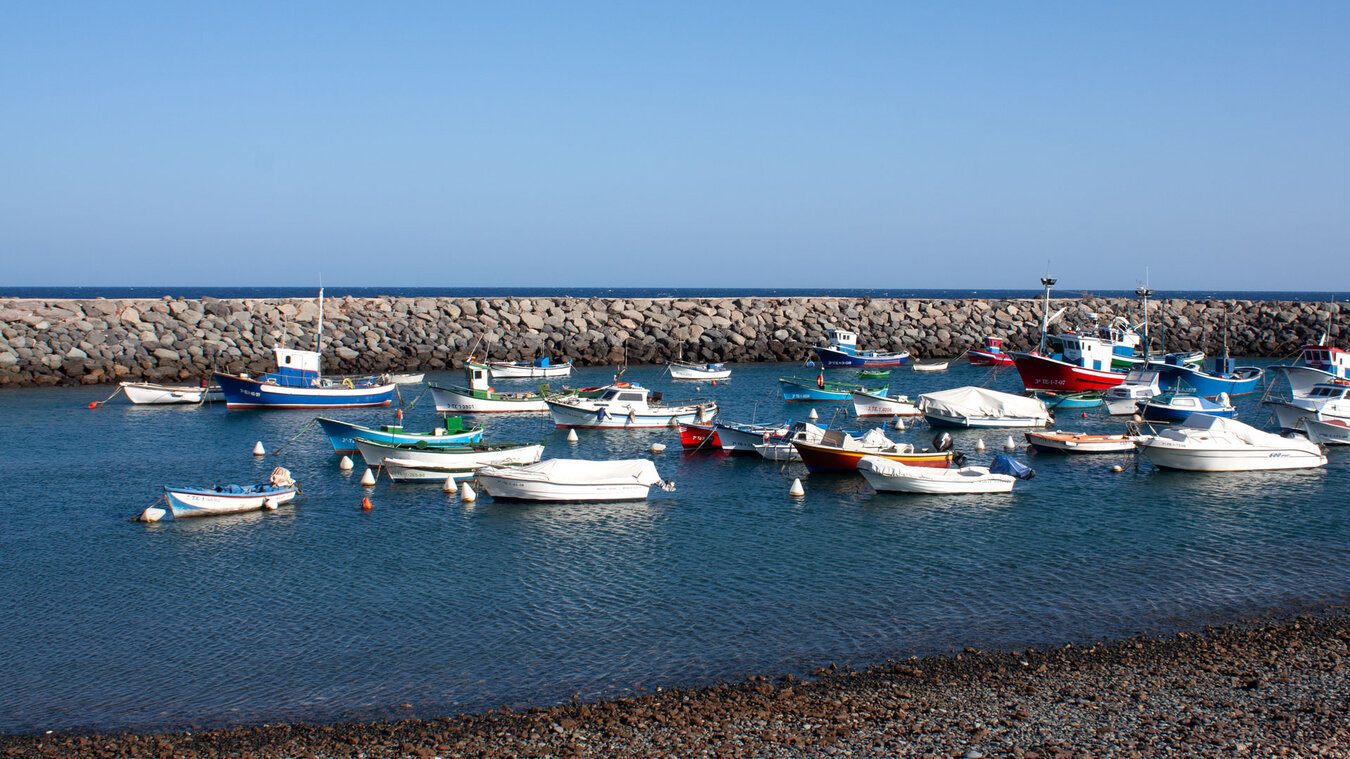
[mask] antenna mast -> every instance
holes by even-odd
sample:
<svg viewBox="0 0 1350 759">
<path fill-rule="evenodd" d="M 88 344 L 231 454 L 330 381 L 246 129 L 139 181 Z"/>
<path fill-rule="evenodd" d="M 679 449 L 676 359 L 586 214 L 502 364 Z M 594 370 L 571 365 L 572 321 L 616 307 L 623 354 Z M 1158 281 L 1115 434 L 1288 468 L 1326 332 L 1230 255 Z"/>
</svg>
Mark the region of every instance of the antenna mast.
<svg viewBox="0 0 1350 759">
<path fill-rule="evenodd" d="M 1146 268 L 1146 279 L 1145 283 L 1136 289 L 1136 295 L 1142 298 L 1144 315 L 1143 323 L 1144 329 L 1144 354 L 1145 366 L 1147 366 L 1150 346 L 1149 329 L 1148 297 L 1154 293 L 1147 285 L 1148 276 Z"/>
<path fill-rule="evenodd" d="M 1051 288 L 1054 286 L 1057 280 L 1048 276 L 1048 266 L 1046 275 L 1039 280 L 1045 289 L 1044 294 L 1044 303 L 1042 319 L 1042 327 L 1039 351 L 1040 355 L 1047 355 L 1047 342 L 1049 298 Z"/>
</svg>

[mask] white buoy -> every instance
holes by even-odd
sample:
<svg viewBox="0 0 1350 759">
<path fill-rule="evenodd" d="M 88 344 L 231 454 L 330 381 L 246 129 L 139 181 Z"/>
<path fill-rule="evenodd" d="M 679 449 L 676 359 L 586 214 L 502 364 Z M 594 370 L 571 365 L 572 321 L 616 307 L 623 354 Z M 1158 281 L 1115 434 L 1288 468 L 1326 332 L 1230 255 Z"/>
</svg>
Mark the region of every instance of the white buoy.
<svg viewBox="0 0 1350 759">
<path fill-rule="evenodd" d="M 460 496 L 462 501 L 467 503 L 476 501 L 476 494 L 467 481 L 461 485 L 460 492 Z"/>
<path fill-rule="evenodd" d="M 163 507 L 154 506 L 144 510 L 137 519 L 137 521 L 148 522 L 157 522 L 166 519 L 173 519 L 173 514 L 171 510 Z"/>
<path fill-rule="evenodd" d="M 666 446 L 661 443 L 654 443 L 650 446 L 649 451 L 654 454 L 660 454 L 665 450 Z"/>
<path fill-rule="evenodd" d="M 454 476 L 448 476 L 443 484 L 443 491 L 449 493 L 455 492 L 457 488 Z"/>
<path fill-rule="evenodd" d="M 263 445 L 261 441 L 257 441 L 253 449 L 253 455 L 257 456 L 261 456 L 265 455 L 265 450 Z"/>
<path fill-rule="evenodd" d="M 978 451 L 982 451 L 986 449 L 986 444 L 983 438 L 978 438 L 973 448 Z"/>
<path fill-rule="evenodd" d="M 578 437 L 575 429 L 571 428 L 568 432 L 566 439 L 568 443 L 574 443 L 578 442 Z"/>
<path fill-rule="evenodd" d="M 340 471 L 351 471 L 354 467 L 353 460 L 349 457 L 344 455 L 340 460 L 339 465 Z"/>
<path fill-rule="evenodd" d="M 793 497 L 802 497 L 806 494 L 804 488 L 799 478 L 795 478 L 789 490 L 789 495 Z"/>
<path fill-rule="evenodd" d="M 375 485 L 376 479 L 372 469 L 367 468 L 364 473 L 361 479 L 360 484 L 367 487 Z"/>
<path fill-rule="evenodd" d="M 813 421 L 818 419 L 819 415 L 816 409 L 812 408 L 807 418 Z"/>
<path fill-rule="evenodd" d="M 274 499 L 268 498 L 262 502 L 263 509 L 268 510 L 276 510 L 278 506 Z"/>
<path fill-rule="evenodd" d="M 1118 464 L 1110 467 L 1110 471 L 1114 473 L 1119 473 L 1124 471 L 1124 467 Z"/>
<path fill-rule="evenodd" d="M 905 430 L 905 425 L 903 420 L 898 416 L 896 416 L 892 424 L 892 429 L 899 431 Z"/>
<path fill-rule="evenodd" d="M 1007 450 L 1014 450 L 1018 447 L 1013 437 L 1010 434 L 1004 444 L 1004 448 Z"/>
</svg>

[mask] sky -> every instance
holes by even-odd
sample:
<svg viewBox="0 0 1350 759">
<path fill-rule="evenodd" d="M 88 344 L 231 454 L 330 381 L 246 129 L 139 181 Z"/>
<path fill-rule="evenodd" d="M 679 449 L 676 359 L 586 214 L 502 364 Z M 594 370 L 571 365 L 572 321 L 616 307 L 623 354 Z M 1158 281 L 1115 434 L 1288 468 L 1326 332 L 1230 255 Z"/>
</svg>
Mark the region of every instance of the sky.
<svg viewBox="0 0 1350 759">
<path fill-rule="evenodd" d="M 1130 289 L 1145 276 L 1158 289 L 1343 290 L 1350 268 L 1350 2 L 1199 2 L 536 2 L 9 2 L 0 4 L 0 286 L 256 285 L 433 286 L 1031 288 L 1049 266 L 1064 288 Z"/>
</svg>

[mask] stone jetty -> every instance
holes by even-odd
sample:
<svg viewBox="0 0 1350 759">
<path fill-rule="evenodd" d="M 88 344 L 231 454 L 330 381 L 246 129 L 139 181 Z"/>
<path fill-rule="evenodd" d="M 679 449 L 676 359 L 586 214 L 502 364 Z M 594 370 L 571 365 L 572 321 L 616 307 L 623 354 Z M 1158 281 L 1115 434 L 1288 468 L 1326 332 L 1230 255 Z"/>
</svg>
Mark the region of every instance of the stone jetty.
<svg viewBox="0 0 1350 759">
<path fill-rule="evenodd" d="M 670 359 L 746 362 L 803 360 L 831 327 L 858 332 L 860 347 L 909 351 L 917 358 L 958 356 L 990 334 L 1005 337 L 1008 350 L 1028 349 L 1038 340 L 1043 305 L 1040 300 L 809 298 L 611 299 L 581 298 L 339 298 L 326 301 L 323 350 L 326 371 L 336 374 L 435 370 L 455 366 L 476 346 L 498 360 L 523 360 L 543 355 L 584 365 L 660 363 Z M 165 299 L 69 300 L 0 299 L 0 386 L 106 383 L 119 380 L 182 381 L 207 377 L 212 370 L 258 373 L 272 369 L 274 346 L 312 347 L 319 310 L 314 299 Z M 1235 300 L 1162 300 L 1149 304 L 1155 348 L 1161 336 L 1169 350 L 1220 351 L 1226 331 L 1230 353 L 1243 357 L 1286 357 L 1325 334 L 1337 345 L 1350 325 L 1350 311 L 1341 304 Z M 1051 299 L 1051 311 L 1068 308 L 1052 331 L 1109 323 L 1117 314 L 1137 323 L 1143 314 L 1138 300 L 1087 298 Z"/>
</svg>

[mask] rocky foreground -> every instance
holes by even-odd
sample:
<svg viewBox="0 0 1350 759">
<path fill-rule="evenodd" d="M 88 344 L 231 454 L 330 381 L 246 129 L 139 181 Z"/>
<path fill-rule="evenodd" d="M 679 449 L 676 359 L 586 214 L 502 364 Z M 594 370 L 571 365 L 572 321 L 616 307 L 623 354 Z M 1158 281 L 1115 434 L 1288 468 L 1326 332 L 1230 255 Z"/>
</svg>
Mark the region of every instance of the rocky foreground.
<svg viewBox="0 0 1350 759">
<path fill-rule="evenodd" d="M 811 681 L 754 678 L 741 683 L 663 692 L 596 703 L 575 703 L 518 713 L 506 711 L 457 718 L 354 724 L 247 727 L 150 735 L 56 735 L 0 737 L 0 755 L 30 757 L 794 757 L 810 756 L 1021 757 L 1149 757 L 1350 756 L 1350 617 L 1337 613 L 1091 646 L 989 653 L 969 650 L 955 657 L 916 659 L 858 672 L 819 670 Z"/>
<path fill-rule="evenodd" d="M 550 298 L 340 298 L 328 299 L 324 315 L 324 363 L 327 374 L 439 370 L 456 365 L 473 350 L 497 360 L 526 360 L 541 356 L 582 365 L 653 364 L 675 359 L 744 362 L 801 362 L 833 327 L 857 332 L 861 349 L 908 350 L 917 358 L 958 356 L 990 335 L 1005 337 L 1007 350 L 1027 350 L 1038 342 L 1043 306 L 1039 300 L 811 298 L 614 299 Z M 79 300 L 0 299 L 0 387 L 106 383 L 126 380 L 197 381 L 216 371 L 260 373 L 274 368 L 273 347 L 312 348 L 318 323 L 318 303 L 309 299 L 174 299 Z M 1149 306 L 1154 346 L 1219 353 L 1226 337 L 1232 356 L 1289 357 L 1301 345 L 1327 336 L 1336 346 L 1350 329 L 1350 304 L 1231 300 L 1161 300 Z M 1138 300 L 1089 298 L 1051 300 L 1051 312 L 1065 311 L 1051 331 L 1109 324 L 1118 317 L 1132 324 L 1143 318 Z"/>
</svg>

